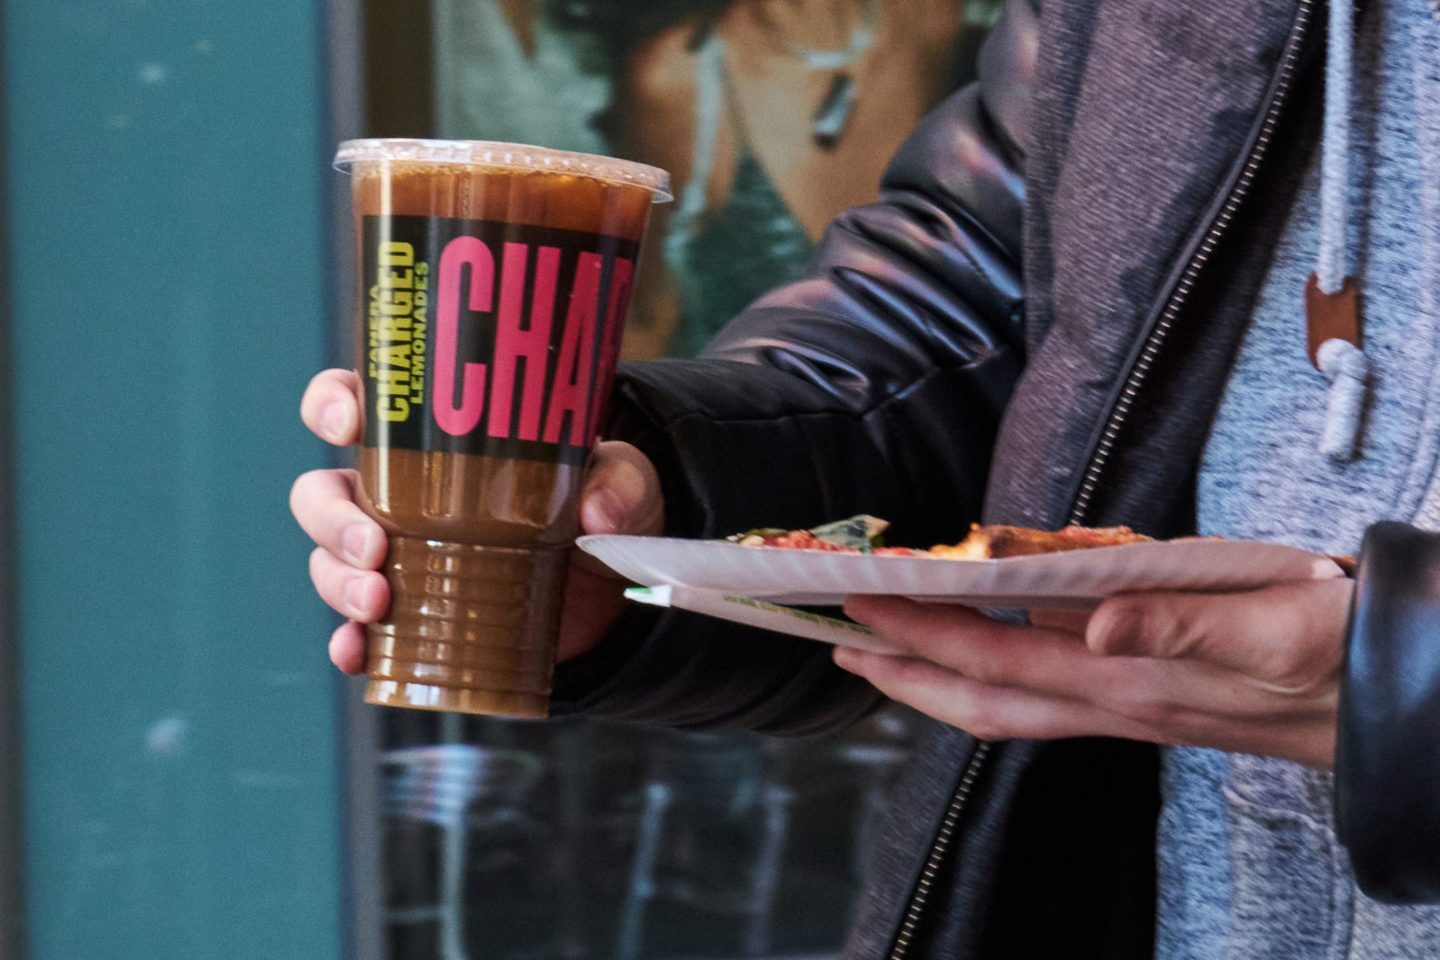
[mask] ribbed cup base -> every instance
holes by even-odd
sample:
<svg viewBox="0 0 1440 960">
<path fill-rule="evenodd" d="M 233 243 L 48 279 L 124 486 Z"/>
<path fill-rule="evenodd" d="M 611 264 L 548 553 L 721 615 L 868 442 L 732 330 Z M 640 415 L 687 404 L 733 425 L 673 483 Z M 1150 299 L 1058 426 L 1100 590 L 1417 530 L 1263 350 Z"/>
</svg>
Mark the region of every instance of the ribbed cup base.
<svg viewBox="0 0 1440 960">
<path fill-rule="evenodd" d="M 366 703 L 384 706 L 483 715 L 542 719 L 548 717 L 549 695 L 506 693 L 489 690 L 475 690 L 390 681 L 372 680 L 365 685 L 364 699 Z"/>
<path fill-rule="evenodd" d="M 547 715 L 567 557 L 566 550 L 521 550 L 393 537 L 385 570 L 393 593 L 389 616 L 369 628 L 366 699 L 371 704 L 490 715 L 542 718 Z"/>
</svg>

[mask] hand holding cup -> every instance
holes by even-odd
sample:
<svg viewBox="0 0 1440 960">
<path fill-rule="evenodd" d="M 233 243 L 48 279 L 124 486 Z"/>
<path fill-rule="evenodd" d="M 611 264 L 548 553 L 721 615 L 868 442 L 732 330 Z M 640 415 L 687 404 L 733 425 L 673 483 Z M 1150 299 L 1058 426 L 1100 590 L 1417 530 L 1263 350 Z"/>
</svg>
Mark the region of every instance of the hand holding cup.
<svg viewBox="0 0 1440 960">
<path fill-rule="evenodd" d="M 390 603 L 390 588 L 381 570 L 386 554 L 386 531 L 354 503 L 358 473 L 348 468 L 310 471 L 297 479 L 291 491 L 291 508 L 302 529 L 318 544 L 310 556 L 310 577 L 320 597 L 347 620 L 331 636 L 328 655 L 336 667 L 349 675 L 364 672 L 366 659 L 366 625 L 381 619 Z M 663 502 L 655 469 L 644 455 L 629 443 L 601 441 L 594 449 L 587 471 L 580 502 L 580 523 L 583 533 L 661 534 L 663 521 Z M 625 582 L 587 555 L 577 551 L 572 555 L 564 595 L 557 656 L 562 662 L 588 651 L 604 636 L 622 609 Z M 311 381 L 301 403 L 301 419 L 316 436 L 338 447 L 359 442 L 359 378 L 353 371 L 333 369 L 322 372 Z"/>
<path fill-rule="evenodd" d="M 364 631 L 365 699 L 372 704 L 519 717 L 546 717 L 559 643 L 593 645 L 595 626 L 611 622 L 621 601 L 581 573 L 569 587 L 573 541 L 580 532 L 585 469 L 605 417 L 638 260 L 653 203 L 669 199 L 667 174 L 638 163 L 515 144 L 391 139 L 349 141 L 337 153 L 336 166 L 351 175 L 356 245 L 356 376 L 341 383 L 352 400 L 347 408 L 326 397 L 316 402 L 317 427 L 356 427 L 359 471 L 310 479 L 333 511 L 327 521 L 340 549 L 317 555 L 311 566 L 322 594 L 353 617 L 369 618 Z M 561 628 L 565 596 L 572 589 L 591 594 L 590 626 L 579 634 Z M 333 655 L 347 669 L 361 660 L 348 626 Z M 379 563 L 386 584 L 345 572 L 344 558 L 357 570 Z M 606 496 L 589 509 L 620 522 L 622 511 Z M 356 519 L 357 508 L 383 531 L 382 539 Z"/>
</svg>

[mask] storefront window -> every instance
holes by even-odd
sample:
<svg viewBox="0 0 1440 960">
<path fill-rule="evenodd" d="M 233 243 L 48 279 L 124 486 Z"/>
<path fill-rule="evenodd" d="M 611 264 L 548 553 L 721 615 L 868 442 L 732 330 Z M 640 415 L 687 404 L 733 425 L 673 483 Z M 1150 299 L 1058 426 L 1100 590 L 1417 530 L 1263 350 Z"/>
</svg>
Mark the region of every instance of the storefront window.
<svg viewBox="0 0 1440 960">
<path fill-rule="evenodd" d="M 367 3 L 367 134 L 515 141 L 627 157 L 671 170 L 678 199 L 657 213 L 626 337 L 624 354 L 632 359 L 692 354 L 752 298 L 801 274 L 827 222 L 844 208 L 872 200 L 886 160 L 924 114 L 972 75 L 974 50 L 995 8 L 957 0 L 433 0 L 428 9 L 388 0 Z M 482 960 L 822 957 L 836 954 L 855 897 L 866 835 L 912 743 L 911 715 L 892 708 L 851 730 L 797 742 L 740 734 L 689 734 L 588 719 L 536 724 L 386 710 L 381 719 L 386 943 L 394 960 L 464 956 Z M 441 812 L 414 785 L 428 777 L 448 781 L 454 803 Z"/>
</svg>

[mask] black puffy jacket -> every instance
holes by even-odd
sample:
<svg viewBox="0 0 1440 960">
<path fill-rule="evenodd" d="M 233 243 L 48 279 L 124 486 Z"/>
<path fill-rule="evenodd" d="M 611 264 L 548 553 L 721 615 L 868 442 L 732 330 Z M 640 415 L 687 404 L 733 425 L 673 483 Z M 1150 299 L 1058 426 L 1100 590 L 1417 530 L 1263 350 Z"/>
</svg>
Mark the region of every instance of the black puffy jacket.
<svg viewBox="0 0 1440 960">
<path fill-rule="evenodd" d="M 637 363 L 622 369 L 609 434 L 641 445 L 661 469 L 671 535 L 713 537 L 756 526 L 802 527 L 862 511 L 891 518 L 897 543 L 955 539 L 973 519 L 1041 526 L 1124 523 L 1160 537 L 1194 532 L 1194 474 L 1209 425 L 1316 130 L 1318 0 L 1044 0 L 1013 0 L 981 52 L 980 79 L 931 116 L 893 159 L 877 203 L 845 213 L 829 229 L 807 278 L 764 297 L 729 325 L 700 360 Z M 1148 958 L 1153 950 L 1157 751 L 1148 745 L 1106 740 L 986 743 L 935 723 L 894 795 L 846 954 L 850 958 Z M 1440 771 L 1422 739 L 1440 707 L 1440 628 L 1435 616 L 1440 550 L 1429 535 L 1382 524 L 1365 550 L 1342 705 L 1338 817 L 1366 892 L 1396 900 L 1440 898 Z M 568 708 L 692 727 L 731 727 L 795 734 L 842 726 L 875 707 L 875 691 L 831 666 L 827 649 L 686 614 L 635 610 L 599 648 L 560 670 L 556 698 Z M 1395 682 L 1418 673 L 1424 695 L 1396 703 Z"/>
</svg>

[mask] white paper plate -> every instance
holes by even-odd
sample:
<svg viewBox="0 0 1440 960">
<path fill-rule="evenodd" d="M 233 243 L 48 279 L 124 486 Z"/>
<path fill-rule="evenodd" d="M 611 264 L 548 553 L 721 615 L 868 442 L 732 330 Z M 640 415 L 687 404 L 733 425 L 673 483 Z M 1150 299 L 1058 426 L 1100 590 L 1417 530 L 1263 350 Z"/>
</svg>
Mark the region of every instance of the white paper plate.
<svg viewBox="0 0 1440 960">
<path fill-rule="evenodd" d="M 577 544 L 626 578 L 644 586 L 674 585 L 717 591 L 787 604 L 833 605 L 852 594 L 885 594 L 995 608 L 1054 609 L 1088 609 L 1114 593 L 1144 590 L 1233 591 L 1280 583 L 1344 576 L 1332 559 L 1283 545 L 1238 541 L 1200 539 L 1145 543 L 999 560 L 957 560 L 929 557 L 881 556 L 743 546 L 729 542 L 609 535 L 582 536 Z"/>
</svg>

